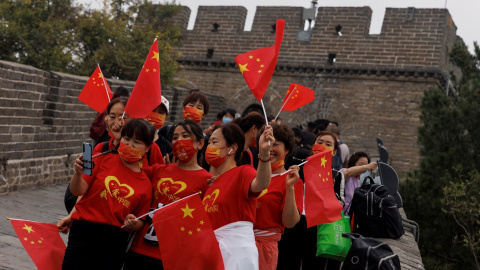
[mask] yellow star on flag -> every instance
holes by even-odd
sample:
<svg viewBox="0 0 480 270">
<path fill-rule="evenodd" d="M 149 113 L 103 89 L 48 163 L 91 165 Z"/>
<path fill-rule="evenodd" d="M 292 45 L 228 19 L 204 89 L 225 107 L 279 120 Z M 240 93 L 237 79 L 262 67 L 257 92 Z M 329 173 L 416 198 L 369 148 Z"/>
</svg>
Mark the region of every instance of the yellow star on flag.
<svg viewBox="0 0 480 270">
<path fill-rule="evenodd" d="M 181 227 L 181 231 L 185 231 L 185 228 L 183 227 Z"/>
<path fill-rule="evenodd" d="M 25 224 L 24 223 L 25 227 L 21 228 L 26 230 L 29 232 L 27 233 L 34 232 L 35 232 L 32 227 L 33 226 L 28 226 Z"/>
<path fill-rule="evenodd" d="M 193 218 L 192 212 L 196 209 L 189 208 L 187 203 L 185 208 L 181 208 L 181 209 L 184 213 L 183 218 L 187 217 L 185 216 L 191 216 L 189 217 Z"/>
<path fill-rule="evenodd" d="M 32 241 L 29 243 L 33 244 L 36 242 Z"/>
<path fill-rule="evenodd" d="M 153 50 L 154 56 L 150 59 L 156 59 L 158 63 L 159 61 L 159 53 L 154 51 Z"/>
<path fill-rule="evenodd" d="M 247 68 L 248 63 L 247 63 L 243 65 L 241 64 L 239 64 L 239 67 L 242 74 L 242 76 L 244 71 L 249 71 Z"/>
<path fill-rule="evenodd" d="M 188 234 L 191 235 L 194 233 L 191 231 L 189 231 Z"/>
<path fill-rule="evenodd" d="M 253 56 L 251 55 L 250 54 L 249 59 L 253 59 Z"/>
<path fill-rule="evenodd" d="M 23 239 L 26 241 L 28 241 L 28 238 L 26 237 Z"/>
<path fill-rule="evenodd" d="M 200 222 L 201 225 L 204 225 L 205 222 L 202 220 Z"/>
<path fill-rule="evenodd" d="M 325 165 L 327 161 L 324 155 L 321 159 L 321 166 L 325 167 Z"/>
<path fill-rule="evenodd" d="M 102 76 L 103 78 L 102 73 L 98 73 L 98 78 L 102 78 Z"/>
</svg>

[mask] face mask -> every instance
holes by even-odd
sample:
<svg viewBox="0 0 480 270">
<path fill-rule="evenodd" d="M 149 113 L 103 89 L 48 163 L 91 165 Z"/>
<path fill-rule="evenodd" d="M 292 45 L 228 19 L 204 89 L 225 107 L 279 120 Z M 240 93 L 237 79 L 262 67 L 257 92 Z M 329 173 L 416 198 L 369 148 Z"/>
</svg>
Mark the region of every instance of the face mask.
<svg viewBox="0 0 480 270">
<path fill-rule="evenodd" d="M 166 119 L 166 115 L 163 115 L 155 112 L 151 112 L 144 118 L 153 125 L 154 125 L 155 129 L 157 130 L 163 127 L 165 119 Z"/>
<path fill-rule="evenodd" d="M 285 164 L 284 158 L 280 160 L 279 160 L 273 164 L 271 164 L 271 170 L 272 172 L 284 166 Z"/>
<path fill-rule="evenodd" d="M 183 162 L 187 162 L 192 159 L 197 151 L 198 150 L 194 148 L 193 144 L 193 140 L 178 140 L 172 145 L 173 149 L 173 155 L 178 159 Z"/>
<path fill-rule="evenodd" d="M 228 117 L 224 117 L 223 116 L 222 121 L 223 124 L 227 124 L 233 121 L 232 120 L 232 119 Z"/>
<path fill-rule="evenodd" d="M 221 158 L 220 154 L 220 150 L 230 146 L 219 147 L 219 146 L 208 145 L 206 149 L 205 155 L 205 159 L 208 164 L 215 168 L 218 168 L 225 160 L 232 150 L 230 150 L 226 156 Z"/>
<path fill-rule="evenodd" d="M 128 163 L 132 163 L 137 162 L 141 160 L 144 154 L 144 151 L 139 149 L 134 148 L 121 142 L 120 143 L 118 150 L 117 150 L 120 156 L 121 157 L 122 157 L 124 161 Z"/>
<path fill-rule="evenodd" d="M 317 154 L 321 152 L 326 151 L 328 149 L 332 151 L 332 155 L 333 153 L 333 148 L 328 147 L 322 144 L 314 144 L 312 150 L 313 154 Z"/>
<path fill-rule="evenodd" d="M 184 119 L 187 120 L 191 120 L 197 123 L 200 123 L 202 119 L 204 112 L 193 107 L 185 107 L 184 112 Z"/>
</svg>

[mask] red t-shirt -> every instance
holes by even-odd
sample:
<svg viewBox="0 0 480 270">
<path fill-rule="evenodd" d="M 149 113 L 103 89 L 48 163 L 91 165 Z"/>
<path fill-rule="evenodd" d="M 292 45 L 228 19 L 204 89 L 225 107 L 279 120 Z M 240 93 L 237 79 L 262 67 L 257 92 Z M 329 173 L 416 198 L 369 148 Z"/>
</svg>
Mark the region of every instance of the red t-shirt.
<svg viewBox="0 0 480 270">
<path fill-rule="evenodd" d="M 256 197 L 250 196 L 250 186 L 256 175 L 256 171 L 252 166 L 244 165 L 232 169 L 220 175 L 208 189 L 205 194 L 202 201 L 208 214 L 214 230 L 228 224 L 239 221 L 249 221 L 254 222 L 255 218 L 256 201 Z"/>
<path fill-rule="evenodd" d="M 75 206 L 77 211 L 72 215 L 72 219 L 79 220 L 84 220 L 96 223 L 113 225 L 119 227 L 123 226 L 125 217 L 130 213 L 139 216 L 149 211 L 152 195 L 152 190 L 150 181 L 144 172 L 135 172 L 126 167 L 121 160 L 119 155 L 108 154 L 94 159 L 95 165 L 91 176 L 83 175 L 83 179 L 88 183 L 89 188 L 82 198 Z"/>
<path fill-rule="evenodd" d="M 166 165 L 155 165 L 145 169 L 146 174 L 152 179 L 153 197 L 151 208 L 157 208 L 158 202 L 166 205 L 179 199 L 201 191 L 203 195 L 208 187 L 208 180 L 213 176 L 203 169 L 192 171 L 184 170 L 178 167 L 176 163 Z M 137 233 L 134 241 L 131 247 L 131 251 L 141 254 L 159 259 L 161 259 L 161 255 L 158 246 L 154 246 L 143 240 L 150 226 L 147 222 L 140 232 Z"/>
<path fill-rule="evenodd" d="M 263 191 L 257 198 L 256 221 L 255 219 L 254 229 L 280 228 L 283 234 L 285 226 L 282 220 L 282 215 L 285 202 L 286 192 L 286 178 L 288 174 L 282 175 L 276 174 L 278 175 L 273 176 L 267 189 Z M 299 179 L 294 185 L 295 191 L 295 202 L 300 215 L 303 210 L 303 185 L 302 180 Z"/>
<path fill-rule="evenodd" d="M 146 165 L 145 167 L 151 166 L 154 164 L 160 164 L 164 165 L 165 163 L 161 151 L 159 147 L 156 143 L 153 143 L 150 148 L 150 163 L 147 157 L 148 154 L 145 154 L 141 161 L 139 162 L 139 166 L 142 168 Z M 103 142 L 96 145 L 93 150 L 92 156 L 102 153 L 104 142 Z M 112 137 L 109 141 L 109 145 L 108 149 L 111 149 L 116 146 L 113 143 L 113 139 Z"/>
</svg>

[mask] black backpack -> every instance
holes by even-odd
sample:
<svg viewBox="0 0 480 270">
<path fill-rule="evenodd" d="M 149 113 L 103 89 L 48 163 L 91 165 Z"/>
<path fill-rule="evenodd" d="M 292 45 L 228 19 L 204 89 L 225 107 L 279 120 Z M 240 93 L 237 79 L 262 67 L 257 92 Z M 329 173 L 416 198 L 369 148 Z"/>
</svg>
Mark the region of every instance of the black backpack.
<svg viewBox="0 0 480 270">
<path fill-rule="evenodd" d="M 353 270 L 357 269 L 368 270 L 400 270 L 401 268 L 399 257 L 392 250 L 387 244 L 377 239 L 371 238 L 365 238 L 361 235 L 353 233 L 343 233 L 342 236 L 353 240 L 351 247 L 345 259 L 342 264 L 340 269 L 344 269 Z"/>
<path fill-rule="evenodd" d="M 361 186 L 355 189 L 350 208 L 349 215 L 353 217 L 354 224 L 353 225 L 352 232 L 361 234 L 366 237 L 382 238 L 399 239 L 405 232 L 403 228 L 401 217 L 395 200 L 393 196 L 387 194 L 388 189 L 382 185 L 374 184 L 372 177 L 366 177 Z M 367 179 L 369 179 L 370 184 L 366 184 Z"/>
</svg>

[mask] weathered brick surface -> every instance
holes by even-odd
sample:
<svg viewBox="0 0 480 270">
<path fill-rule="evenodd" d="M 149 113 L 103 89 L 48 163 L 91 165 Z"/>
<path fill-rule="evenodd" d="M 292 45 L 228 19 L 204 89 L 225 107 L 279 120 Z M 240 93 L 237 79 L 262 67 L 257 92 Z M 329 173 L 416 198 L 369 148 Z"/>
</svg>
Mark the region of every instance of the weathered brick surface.
<svg viewBox="0 0 480 270">
<path fill-rule="evenodd" d="M 223 106 L 242 111 L 248 104 L 257 102 L 245 82 L 234 61 L 235 56 L 254 49 L 273 45 L 275 36 L 271 28 L 277 19 L 284 19 L 287 23 L 276 70 L 264 98 L 267 112 L 276 116 L 290 83 L 299 83 L 315 90 L 316 100 L 308 105 L 294 112 L 282 112 L 281 117 L 292 126 L 323 118 L 339 122 L 343 140 L 349 145 L 351 152 L 362 150 L 378 157 L 374 136 L 381 137 L 390 153 L 392 166 L 401 174 L 416 168 L 419 161 L 417 138 L 417 128 L 419 124 L 419 105 L 424 91 L 430 87 L 445 88 L 446 82 L 445 77 L 450 70 L 459 73 L 448 60 L 448 52 L 454 41 L 462 41 L 456 35 L 456 28 L 447 9 L 415 9 L 412 20 L 407 20 L 407 9 L 397 8 L 387 8 L 381 33 L 377 35 L 369 35 L 372 10 L 368 7 L 319 7 L 310 41 L 297 41 L 298 32 L 304 30 L 303 7 L 257 7 L 251 31 L 243 31 L 245 19 L 244 7 L 210 7 L 200 6 L 193 31 L 184 29 L 184 45 L 180 50 L 182 54 L 180 61 L 184 70 L 184 87 L 201 89 L 206 92 L 223 96 L 226 102 Z M 336 54 L 336 62 L 332 64 L 327 63 L 328 54 Z M 338 35 L 335 30 L 336 25 L 341 25 L 342 36 Z M 218 31 L 211 31 L 213 22 L 219 24 Z M 213 57 L 207 58 L 207 49 L 213 50 Z"/>
<path fill-rule="evenodd" d="M 56 72 L 48 72 L 39 70 L 32 67 L 4 61 L 0 61 L 0 190 L 1 194 L 37 185 L 49 185 L 69 180 L 73 172 L 72 166 L 74 161 L 74 157 L 82 152 L 82 142 L 90 142 L 89 133 L 90 125 L 97 113 L 77 99 L 88 77 L 77 76 Z M 184 119 L 181 110 L 181 102 L 188 93 L 187 89 L 163 87 L 162 94 L 171 101 L 171 115 L 169 125 Z M 222 107 L 223 99 L 216 95 L 208 94 L 213 105 L 212 112 L 207 116 L 204 126 L 214 121 L 214 117 Z M 112 90 L 120 86 L 124 86 L 131 90 L 135 82 L 116 80 L 107 80 Z"/>
</svg>

